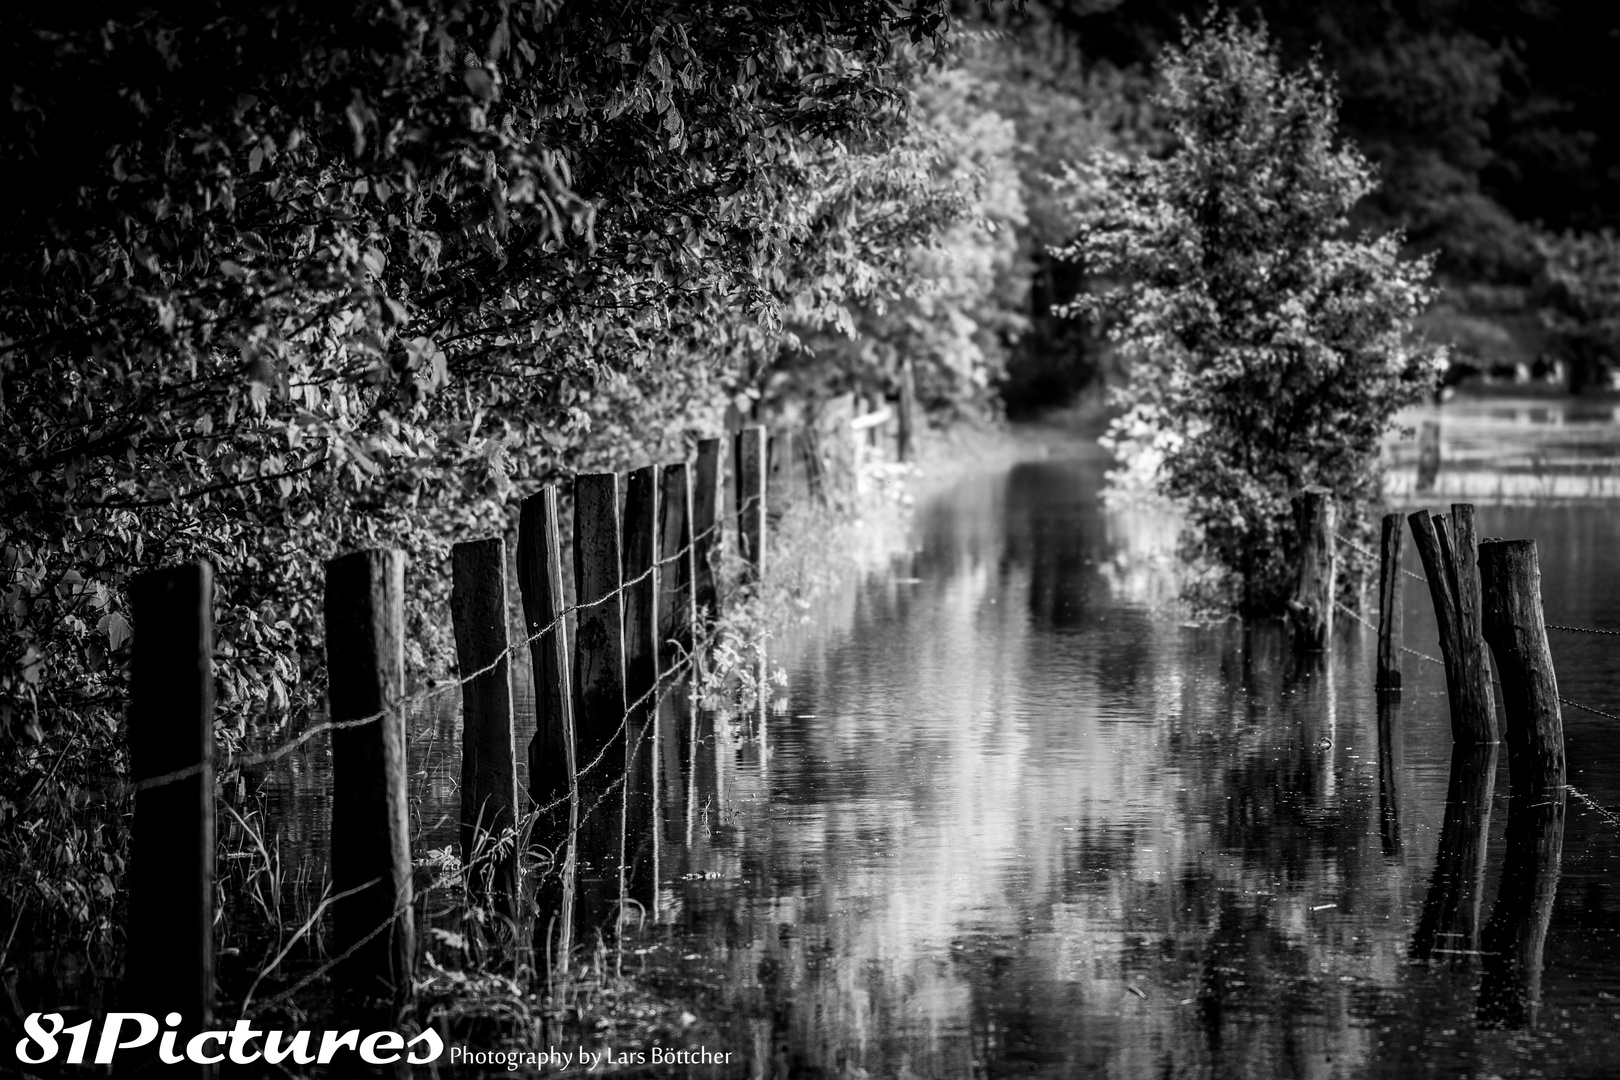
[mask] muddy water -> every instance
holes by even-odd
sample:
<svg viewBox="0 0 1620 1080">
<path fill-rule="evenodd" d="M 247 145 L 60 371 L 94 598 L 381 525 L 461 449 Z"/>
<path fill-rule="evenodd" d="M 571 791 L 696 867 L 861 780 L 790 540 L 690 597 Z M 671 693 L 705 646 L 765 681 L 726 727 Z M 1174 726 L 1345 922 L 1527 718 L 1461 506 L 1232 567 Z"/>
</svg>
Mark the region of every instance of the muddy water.
<svg viewBox="0 0 1620 1080">
<path fill-rule="evenodd" d="M 1174 526 L 1150 511 L 1105 512 L 1097 497 L 1103 462 L 1079 450 L 971 479 L 918 511 L 913 554 L 893 569 L 855 584 L 811 627 L 779 643 L 790 681 L 763 724 L 711 732 L 697 755 L 702 806 L 684 879 L 668 883 L 669 925 L 643 941 L 653 970 L 672 985 L 714 985 L 738 1075 L 909 1077 L 1596 1077 L 1620 1074 L 1620 826 L 1572 795 L 1566 808 L 1520 808 L 1510 843 L 1506 755 L 1452 758 L 1442 671 L 1407 656 L 1405 694 L 1382 713 L 1372 691 L 1373 635 L 1346 620 L 1325 660 L 1297 662 L 1278 626 L 1186 625 L 1172 613 Z M 1620 512 L 1591 499 L 1576 505 L 1481 506 L 1480 535 L 1539 539 L 1548 622 L 1620 630 Z M 1566 708 L 1572 784 L 1597 804 L 1620 807 L 1620 722 Z M 1620 639 L 1559 633 L 1552 644 L 1567 696 L 1620 713 Z M 1407 644 L 1437 652 L 1426 587 L 1407 579 Z"/>
</svg>

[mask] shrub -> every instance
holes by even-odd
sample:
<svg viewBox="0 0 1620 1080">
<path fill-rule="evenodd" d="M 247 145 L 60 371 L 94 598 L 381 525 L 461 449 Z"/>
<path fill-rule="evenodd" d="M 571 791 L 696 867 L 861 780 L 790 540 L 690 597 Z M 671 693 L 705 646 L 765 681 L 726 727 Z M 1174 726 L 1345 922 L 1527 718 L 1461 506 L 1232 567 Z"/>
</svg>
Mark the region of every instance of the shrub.
<svg viewBox="0 0 1620 1080">
<path fill-rule="evenodd" d="M 1337 140 L 1335 88 L 1315 65 L 1285 73 L 1264 30 L 1247 28 L 1234 17 L 1212 15 L 1162 55 L 1157 103 L 1173 141 L 1162 158 L 1101 153 L 1068 172 L 1078 239 L 1058 251 L 1102 282 L 1067 308 L 1072 315 L 1101 319 L 1133 363 L 1130 381 L 1118 394 L 1123 413 L 1104 440 L 1128 458 L 1145 445 L 1162 456 L 1155 473 L 1158 489 L 1185 505 L 1194 549 L 1225 570 L 1245 613 L 1280 612 L 1290 579 L 1290 497 L 1307 484 L 1329 487 L 1340 502 L 1340 520 L 1354 528 L 1378 490 L 1377 447 L 1396 410 L 1419 399 L 1434 383 L 1443 355 L 1410 336 L 1410 322 L 1431 299 L 1429 260 L 1402 261 L 1399 235 L 1350 235 L 1348 212 L 1375 187 L 1371 168 L 1361 153 Z"/>
</svg>

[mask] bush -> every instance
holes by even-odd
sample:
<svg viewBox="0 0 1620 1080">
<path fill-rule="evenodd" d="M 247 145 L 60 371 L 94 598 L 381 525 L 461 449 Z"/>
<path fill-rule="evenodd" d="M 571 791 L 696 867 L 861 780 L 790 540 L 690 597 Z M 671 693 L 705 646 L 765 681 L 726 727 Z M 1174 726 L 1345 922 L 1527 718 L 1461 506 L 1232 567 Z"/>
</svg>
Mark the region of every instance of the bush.
<svg viewBox="0 0 1620 1080">
<path fill-rule="evenodd" d="M 1079 238 L 1059 251 L 1103 283 L 1070 306 L 1071 314 L 1102 320 L 1134 365 L 1107 440 L 1125 458 L 1156 452 L 1158 488 L 1186 505 L 1194 549 L 1227 571 L 1241 611 L 1258 614 L 1281 612 L 1291 578 L 1290 497 L 1308 484 L 1325 485 L 1340 502 L 1340 520 L 1353 530 L 1378 492 L 1377 445 L 1397 409 L 1422 397 L 1434 384 L 1443 356 L 1410 337 L 1409 325 L 1430 299 L 1428 260 L 1402 261 L 1398 234 L 1374 238 L 1348 234 L 1348 212 L 1374 188 L 1372 169 L 1358 150 L 1337 141 L 1335 89 L 1316 67 L 1285 73 L 1264 30 L 1246 28 L 1235 17 L 1211 16 L 1162 55 L 1157 105 L 1174 139 L 1171 151 L 1157 158 L 1100 153 L 1069 173 Z"/>
</svg>

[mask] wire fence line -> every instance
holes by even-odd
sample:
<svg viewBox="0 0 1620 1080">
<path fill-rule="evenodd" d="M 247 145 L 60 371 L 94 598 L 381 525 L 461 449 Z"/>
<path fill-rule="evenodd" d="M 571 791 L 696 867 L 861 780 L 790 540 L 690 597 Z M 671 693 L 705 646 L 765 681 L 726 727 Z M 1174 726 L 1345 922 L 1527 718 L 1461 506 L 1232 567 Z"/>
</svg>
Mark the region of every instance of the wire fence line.
<svg viewBox="0 0 1620 1080">
<path fill-rule="evenodd" d="M 516 653 L 565 625 L 569 617 L 601 605 L 650 579 L 657 569 L 675 563 L 697 551 L 701 542 L 713 534 L 721 533 L 728 515 L 722 516 L 693 536 L 676 552 L 656 560 L 644 570 L 593 600 L 566 605 L 550 622 L 515 641 L 511 641 L 481 668 L 406 696 L 376 712 L 359 718 L 320 722 L 274 749 L 233 757 L 223 763 L 201 762 L 141 780 L 132 785 L 133 794 L 167 785 L 199 775 L 209 768 L 230 769 L 270 764 L 292 753 L 313 739 L 325 733 L 370 725 L 401 710 L 414 708 L 443 694 L 459 689 L 496 670 Z M 745 513 L 762 498 L 751 493 L 736 514 Z M 735 589 L 722 600 L 735 594 Z"/>
<path fill-rule="evenodd" d="M 1362 615 L 1341 601 L 1335 600 L 1335 606 L 1371 632 L 1377 633 L 1378 628 L 1369 621 Z M 1445 663 L 1440 659 L 1397 642 L 1396 648 L 1406 653 L 1443 667 Z"/>
<path fill-rule="evenodd" d="M 1341 543 L 1355 550 L 1376 563 L 1380 561 L 1381 556 L 1351 538 L 1339 533 L 1335 533 L 1335 538 Z M 1403 575 L 1428 585 L 1428 580 L 1425 576 L 1402 567 L 1398 570 Z"/>
<path fill-rule="evenodd" d="M 1559 694 L 1559 700 L 1562 704 L 1612 720 L 1620 721 L 1620 715 L 1581 703 Z M 1364 627 L 1377 633 L 1377 628 L 1364 617 L 1338 600 L 1334 602 L 1336 606 Z M 1401 644 L 1397 644 L 1397 648 L 1408 654 L 1416 656 L 1438 666 L 1444 667 L 1444 661 L 1429 654 L 1424 653 Z M 1496 685 L 1500 685 L 1499 680 L 1492 679 Z"/>
<path fill-rule="evenodd" d="M 1605 636 L 1620 636 L 1620 630 L 1601 629 L 1546 623 L 1545 628 L 1549 630 Z M 1341 543 L 1376 561 L 1380 556 L 1351 538 L 1341 534 L 1335 534 L 1336 539 Z M 1422 575 L 1401 567 L 1399 573 L 1428 585 L 1428 579 Z M 1356 617 L 1354 612 L 1348 612 Z"/>
</svg>

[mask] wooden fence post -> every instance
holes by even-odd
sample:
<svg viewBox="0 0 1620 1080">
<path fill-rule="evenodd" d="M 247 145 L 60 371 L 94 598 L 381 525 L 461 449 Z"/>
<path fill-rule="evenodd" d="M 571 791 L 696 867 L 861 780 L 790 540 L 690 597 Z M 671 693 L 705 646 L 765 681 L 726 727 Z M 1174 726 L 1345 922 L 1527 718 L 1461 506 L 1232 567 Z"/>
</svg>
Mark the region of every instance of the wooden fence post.
<svg viewBox="0 0 1620 1080">
<path fill-rule="evenodd" d="M 721 438 L 699 440 L 694 481 L 692 520 L 692 538 L 694 573 L 694 599 L 702 624 L 707 625 L 718 617 L 718 577 L 723 540 L 722 517 L 721 457 L 723 444 Z"/>
<path fill-rule="evenodd" d="M 348 894 L 333 903 L 333 952 L 338 955 L 354 950 L 332 973 L 341 991 L 366 999 L 387 998 L 397 1002 L 409 993 L 414 949 L 405 716 L 399 707 L 404 685 L 403 553 L 368 549 L 327 561 L 324 606 L 330 720 L 340 723 L 380 715 L 376 721 L 332 732 L 332 795 L 331 862 L 334 894 Z M 377 928 L 391 923 L 391 928 L 379 934 Z"/>
<path fill-rule="evenodd" d="M 518 576 L 528 637 L 546 631 L 529 643 L 536 707 L 536 730 L 528 750 L 531 801 L 542 809 L 535 839 L 554 853 L 554 868 L 537 890 L 538 932 L 546 937 L 539 946 L 545 963 L 565 970 L 573 942 L 574 843 L 579 814 L 571 675 L 572 656 L 564 614 L 565 600 L 556 487 L 549 484 L 523 502 L 519 523 Z M 554 920 L 557 932 L 553 939 L 549 927 Z"/>
<path fill-rule="evenodd" d="M 1335 507 L 1331 493 L 1324 488 L 1312 486 L 1305 489 L 1295 500 L 1295 515 L 1300 541 L 1299 571 L 1294 596 L 1288 603 L 1295 629 L 1293 640 L 1295 652 L 1321 651 L 1329 646 L 1333 622 L 1333 606 L 1336 584 Z"/>
<path fill-rule="evenodd" d="M 1420 427 L 1418 463 L 1415 490 L 1420 493 L 1433 489 L 1441 464 L 1441 431 L 1439 423 L 1434 420 L 1424 420 Z"/>
<path fill-rule="evenodd" d="M 137 785 L 130 843 L 128 949 L 122 995 L 125 1008 L 162 1017 L 171 1011 L 180 1013 L 187 1034 L 211 1027 L 213 1003 L 214 789 L 212 569 L 204 562 L 139 574 L 130 584 L 133 635 L 128 732 L 131 780 Z M 191 1065 L 187 1070 L 191 1076 L 212 1075 L 208 1065 Z"/>
<path fill-rule="evenodd" d="M 1483 587 L 1483 630 L 1495 657 L 1501 681 L 1512 791 L 1515 797 L 1552 798 L 1562 790 L 1566 775 L 1566 757 L 1557 682 L 1547 638 L 1541 597 L 1539 563 L 1534 540 L 1489 541 L 1480 546 L 1479 564 Z"/>
<path fill-rule="evenodd" d="M 463 700 L 460 839 L 464 867 L 474 867 L 467 881 L 473 897 L 490 902 L 515 922 L 518 910 L 518 836 L 512 835 L 518 816 L 515 733 L 510 680 L 505 543 L 497 537 L 455 544 L 452 550 L 453 582 L 451 606 Z"/>
<path fill-rule="evenodd" d="M 765 565 L 766 511 L 765 468 L 765 428 L 751 425 L 740 430 L 735 437 L 735 467 L 739 546 L 745 563 L 744 581 L 757 583 L 763 579 Z"/>
<path fill-rule="evenodd" d="M 687 799 L 685 767 L 691 752 L 692 735 L 688 693 L 675 692 L 676 672 L 682 672 L 681 680 L 690 686 L 696 673 L 689 658 L 695 644 L 696 610 L 693 586 L 694 581 L 691 470 L 685 462 L 666 465 L 662 469 L 659 540 L 660 560 L 659 625 L 661 677 L 670 682 L 658 711 L 661 780 L 667 850 L 672 856 L 668 870 L 661 864 L 660 873 L 673 874 L 685 869 L 677 865 L 685 854 L 681 846 L 686 838 Z"/>
<path fill-rule="evenodd" d="M 907 358 L 901 362 L 898 410 L 899 414 L 897 455 L 899 461 L 906 462 L 912 459 L 915 449 L 916 400 L 914 372 L 911 359 Z"/>
<path fill-rule="evenodd" d="M 1478 562 L 1478 541 L 1473 504 L 1452 504 L 1450 517 L 1442 523 L 1437 522 L 1437 532 L 1456 606 L 1457 619 L 1456 628 L 1459 650 L 1459 670 L 1472 702 L 1471 706 L 1482 719 L 1480 726 L 1489 733 L 1489 741 L 1499 741 L 1500 735 L 1495 715 L 1495 703 L 1490 666 L 1482 624 L 1481 581 Z"/>
<path fill-rule="evenodd" d="M 670 672 L 693 649 L 697 616 L 694 587 L 696 577 L 693 529 L 691 470 L 685 462 L 663 466 L 660 499 L 659 547 L 660 571 L 658 602 L 659 672 Z"/>
<path fill-rule="evenodd" d="M 1379 608 L 1380 617 L 1377 641 L 1377 670 L 1375 690 L 1399 693 L 1402 686 L 1400 659 L 1403 625 L 1403 609 L 1401 571 L 1401 559 L 1404 530 L 1401 514 L 1391 513 L 1383 516 L 1380 550 Z"/>
<path fill-rule="evenodd" d="M 618 486 L 615 473 L 580 474 L 575 481 L 574 550 L 578 613 L 576 632 L 576 752 L 579 764 L 580 827 L 577 877 L 582 920 L 598 924 L 621 902 L 623 841 L 622 794 L 618 791 L 626 764 L 623 726 L 626 711 Z"/>
<path fill-rule="evenodd" d="M 1488 672 L 1465 665 L 1465 658 L 1478 652 L 1466 636 L 1464 619 L 1459 609 L 1456 590 L 1468 577 L 1457 573 L 1456 557 L 1445 520 L 1420 510 L 1407 517 L 1423 564 L 1435 610 L 1440 643 L 1447 679 L 1453 738 L 1458 743 L 1493 743 L 1497 741 Z M 1475 572 L 1473 579 L 1474 588 L 1478 589 L 1478 576 Z"/>
<path fill-rule="evenodd" d="M 626 722 L 625 823 L 624 870 L 626 895 L 651 913 L 656 908 L 659 873 L 659 841 L 657 706 L 659 663 L 658 597 L 661 587 L 658 563 L 659 466 L 651 465 L 628 474 L 623 529 L 625 593 L 624 608 L 625 691 L 629 712 Z"/>
</svg>

